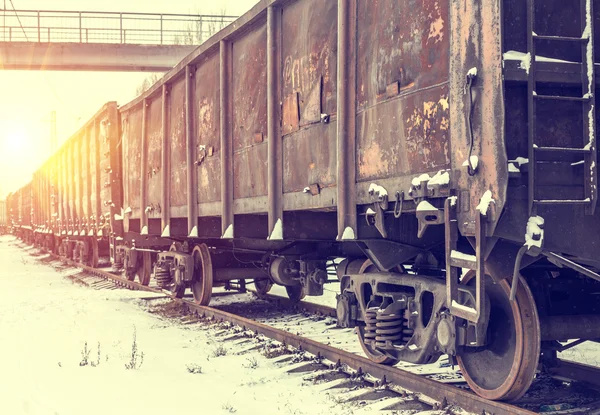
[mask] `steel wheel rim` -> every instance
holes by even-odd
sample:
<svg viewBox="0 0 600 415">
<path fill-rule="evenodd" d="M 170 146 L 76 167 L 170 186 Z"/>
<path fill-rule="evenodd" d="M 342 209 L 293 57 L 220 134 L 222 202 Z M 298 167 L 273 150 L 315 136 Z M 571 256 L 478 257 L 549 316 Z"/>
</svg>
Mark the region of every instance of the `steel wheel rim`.
<svg viewBox="0 0 600 415">
<path fill-rule="evenodd" d="M 137 278 L 138 276 L 139 283 L 145 286 L 148 286 L 151 278 L 151 256 L 149 252 L 141 252 L 141 260 L 142 262 L 138 268 L 136 272 Z"/>
<path fill-rule="evenodd" d="M 206 244 L 195 245 L 192 254 L 194 261 L 194 275 L 192 285 L 192 290 L 196 304 L 207 306 L 210 302 L 212 294 L 213 282 L 213 271 L 212 262 L 208 248 Z"/>
<path fill-rule="evenodd" d="M 526 392 L 534 378 L 540 351 L 540 334 L 539 321 L 534 299 L 529 288 L 524 281 L 520 281 L 517 293 L 517 301 L 511 303 L 509 299 L 510 287 L 509 279 L 504 279 L 497 284 L 493 285 L 491 276 L 487 273 L 488 285 L 487 292 L 491 299 L 490 322 L 487 333 L 495 344 L 485 350 L 467 353 L 456 357 L 466 381 L 473 391 L 484 398 L 494 400 L 515 400 L 519 398 Z M 513 348 L 512 353 L 508 350 L 504 356 L 500 356 L 495 367 L 486 366 L 477 369 L 477 365 L 486 360 L 490 361 L 495 357 L 494 352 L 504 348 Z M 504 317 L 511 318 L 511 336 L 506 336 L 506 332 L 501 327 Z M 463 279 L 463 283 L 468 283 L 474 277 L 475 273 L 471 271 Z M 500 375 L 498 379 L 491 381 L 491 376 L 500 372 L 505 374 Z M 501 369 L 504 364 L 508 367 L 508 371 Z"/>
<path fill-rule="evenodd" d="M 296 285 L 298 286 L 286 286 L 285 288 L 289 299 L 294 302 L 298 302 L 302 300 L 305 296 L 301 285 Z"/>
<path fill-rule="evenodd" d="M 175 279 L 173 278 L 170 284 L 169 290 L 174 297 L 178 298 L 182 298 L 185 293 L 185 285 L 177 285 Z M 173 242 L 169 249 L 170 252 L 179 252 L 183 251 L 183 245 L 179 242 Z"/>
<path fill-rule="evenodd" d="M 266 296 L 267 294 L 271 289 L 273 285 L 273 283 L 268 279 L 261 279 L 259 280 L 255 279 L 253 280 L 256 292 L 259 297 L 260 298 Z"/>
</svg>

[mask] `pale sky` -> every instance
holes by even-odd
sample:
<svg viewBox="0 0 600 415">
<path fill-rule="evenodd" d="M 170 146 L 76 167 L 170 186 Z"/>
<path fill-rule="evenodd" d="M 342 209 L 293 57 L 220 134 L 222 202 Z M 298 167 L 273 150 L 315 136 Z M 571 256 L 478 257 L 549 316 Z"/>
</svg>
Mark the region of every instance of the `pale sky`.
<svg viewBox="0 0 600 415">
<path fill-rule="evenodd" d="M 0 71 L 0 199 L 10 192 L 16 190 L 30 180 L 32 173 L 50 156 L 50 115 L 53 110 L 57 112 L 57 132 L 59 145 L 73 133 L 105 103 L 113 100 L 122 105 L 134 99 L 136 87 L 150 74 L 145 73 L 26 71 Z M 205 14 L 218 14 L 222 9 L 229 15 L 241 15 L 252 7 L 259 0 L 174 0 L 153 2 L 136 0 L 12 0 L 16 9 L 35 10 L 111 11 L 160 13 Z M 6 0 L 6 10 L 12 10 L 10 0 Z M 4 0 L 0 0 L 0 14 L 4 5 Z"/>
</svg>

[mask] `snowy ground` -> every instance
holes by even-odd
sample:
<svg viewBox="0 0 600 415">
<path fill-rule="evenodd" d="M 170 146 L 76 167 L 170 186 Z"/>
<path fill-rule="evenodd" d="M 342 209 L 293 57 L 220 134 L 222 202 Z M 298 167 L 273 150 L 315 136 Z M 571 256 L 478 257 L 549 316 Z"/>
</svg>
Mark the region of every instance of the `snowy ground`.
<svg viewBox="0 0 600 415">
<path fill-rule="evenodd" d="M 286 367 L 281 367 L 257 351 L 240 354 L 246 346 L 223 342 L 210 330 L 203 330 L 196 325 L 183 325 L 147 312 L 147 298 L 154 294 L 124 290 L 94 290 L 74 284 L 65 276 L 79 272 L 73 269 L 55 270 L 58 263 L 44 264 L 29 254 L 35 250 L 22 250 L 12 236 L 2 236 L 0 240 L 1 283 L 0 300 L 0 414 L 146 414 L 229 414 L 357 414 L 374 412 L 340 398 L 340 392 L 313 386 L 303 373 L 288 374 Z M 354 336 L 350 331 L 307 321 L 291 330 L 324 341 L 331 335 L 332 345 L 362 354 Z M 567 358 L 597 365 L 600 361 L 598 344 L 584 344 L 568 352 Z M 418 373 L 436 374 L 442 380 L 446 374 L 455 379 L 456 374 L 440 362 L 424 366 L 400 365 Z M 330 285 L 320 304 L 335 305 L 334 286 Z M 211 305 L 226 304 L 239 296 L 215 296 Z M 134 332 L 136 336 L 137 358 L 134 369 L 126 369 L 131 364 Z M 226 355 L 217 357 L 217 350 L 226 349 Z M 279 288 L 274 288 L 275 294 L 286 294 Z M 86 341 L 89 354 L 85 360 Z"/>
<path fill-rule="evenodd" d="M 94 290 L 75 285 L 66 277 L 79 271 L 69 268 L 61 269 L 59 261 L 42 265 L 32 254 L 35 249 L 26 249 L 10 236 L 0 237 L 0 260 L 3 266 L 0 276 L 3 288 L 0 297 L 0 413 L 15 414 L 142 414 L 187 413 L 218 414 L 236 413 L 247 414 L 349 414 L 372 413 L 374 408 L 357 403 L 357 391 L 328 390 L 327 385 L 317 387 L 310 382 L 310 375 L 299 373 L 290 374 L 287 367 L 281 367 L 258 352 L 240 354 L 247 346 L 220 342 L 214 331 L 178 324 L 147 312 L 147 298 L 154 294 L 124 290 Z M 234 296 L 216 296 L 215 303 L 232 301 Z M 136 337 L 136 360 L 132 362 L 134 333 Z M 307 325 L 301 331 L 316 331 L 320 328 Z M 353 336 L 349 336 L 353 349 L 358 346 Z M 437 411 L 421 411 L 420 414 L 433 414 Z M 223 350 L 227 351 L 225 356 L 216 356 Z"/>
<path fill-rule="evenodd" d="M 0 237 L 1 284 L 0 302 L 0 414 L 87 414 L 229 414 L 335 414 L 358 413 L 352 404 L 340 403 L 340 399 L 303 382 L 303 374 L 291 374 L 257 352 L 237 356 L 229 343 L 220 344 L 205 331 L 171 323 L 145 311 L 139 305 L 149 293 L 124 290 L 93 290 L 76 285 L 63 276 L 73 270 L 58 272 L 48 265 L 42 264 L 19 247 L 11 236 Z M 125 366 L 131 363 L 133 334 L 137 336 L 138 366 L 143 355 L 141 367 L 129 370 Z M 88 365 L 81 366 L 86 341 L 89 350 Z M 214 357 L 220 345 L 228 350 L 227 356 Z M 189 373 L 188 367 L 202 368 L 200 374 Z"/>
</svg>

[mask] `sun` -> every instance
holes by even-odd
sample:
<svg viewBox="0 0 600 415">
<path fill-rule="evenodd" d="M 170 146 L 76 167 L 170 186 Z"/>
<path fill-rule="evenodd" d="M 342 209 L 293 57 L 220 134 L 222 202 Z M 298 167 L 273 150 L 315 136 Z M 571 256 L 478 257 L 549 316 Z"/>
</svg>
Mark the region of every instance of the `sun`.
<svg viewBox="0 0 600 415">
<path fill-rule="evenodd" d="M 25 131 L 21 129 L 12 129 L 4 138 L 4 151 L 9 154 L 16 155 L 23 155 L 29 148 L 31 143 L 31 139 Z"/>
</svg>

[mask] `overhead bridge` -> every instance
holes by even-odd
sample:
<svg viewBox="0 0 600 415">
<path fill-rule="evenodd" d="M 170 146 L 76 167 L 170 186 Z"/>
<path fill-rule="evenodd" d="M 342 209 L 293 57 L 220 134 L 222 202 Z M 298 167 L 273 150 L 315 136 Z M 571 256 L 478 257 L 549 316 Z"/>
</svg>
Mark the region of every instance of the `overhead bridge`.
<svg viewBox="0 0 600 415">
<path fill-rule="evenodd" d="M 236 16 L 164 14 L 72 11 L 0 10 L 0 69 L 10 70 L 143 71 L 157 72 L 169 70 L 208 38 L 234 20 Z"/>
</svg>

